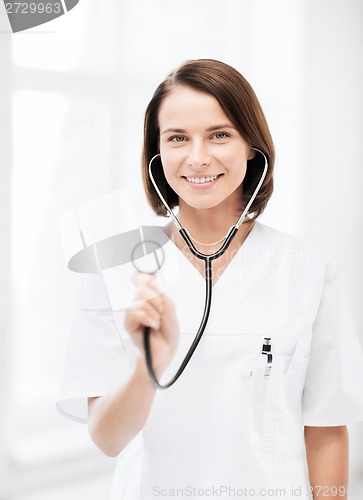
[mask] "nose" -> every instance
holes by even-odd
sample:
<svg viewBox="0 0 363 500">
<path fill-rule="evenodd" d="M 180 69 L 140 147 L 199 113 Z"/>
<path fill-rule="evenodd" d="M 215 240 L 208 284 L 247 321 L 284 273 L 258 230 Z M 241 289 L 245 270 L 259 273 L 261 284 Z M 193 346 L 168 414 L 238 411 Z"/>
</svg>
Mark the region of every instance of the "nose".
<svg viewBox="0 0 363 500">
<path fill-rule="evenodd" d="M 209 153 L 208 149 L 204 143 L 200 142 L 196 142 L 192 144 L 191 149 L 187 158 L 187 164 L 195 168 L 199 168 L 201 167 L 208 166 L 211 162 L 211 157 Z"/>
</svg>

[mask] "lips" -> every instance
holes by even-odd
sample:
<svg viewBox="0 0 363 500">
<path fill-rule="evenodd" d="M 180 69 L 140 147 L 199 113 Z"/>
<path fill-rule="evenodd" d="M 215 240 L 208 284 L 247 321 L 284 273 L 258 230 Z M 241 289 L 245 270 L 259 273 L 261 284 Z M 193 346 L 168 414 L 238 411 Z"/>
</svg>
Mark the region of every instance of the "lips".
<svg viewBox="0 0 363 500">
<path fill-rule="evenodd" d="M 189 187 L 194 190 L 207 190 L 212 188 L 215 184 L 219 182 L 219 179 L 224 175 L 222 174 L 218 174 L 215 176 L 193 177 L 189 177 L 183 176 L 182 177 L 188 186 Z"/>
<path fill-rule="evenodd" d="M 195 184 L 204 184 L 211 183 L 216 180 L 224 174 L 214 174 L 216 175 L 202 176 L 182 176 L 183 178 L 187 180 L 188 183 Z"/>
</svg>

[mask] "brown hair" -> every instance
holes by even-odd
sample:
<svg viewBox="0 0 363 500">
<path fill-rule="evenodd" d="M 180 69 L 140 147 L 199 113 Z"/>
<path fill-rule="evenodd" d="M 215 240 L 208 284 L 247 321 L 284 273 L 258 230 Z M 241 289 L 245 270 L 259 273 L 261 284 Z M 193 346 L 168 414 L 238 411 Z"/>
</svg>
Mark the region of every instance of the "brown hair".
<svg viewBox="0 0 363 500">
<path fill-rule="evenodd" d="M 207 93 L 215 97 L 225 113 L 245 140 L 253 147 L 260 149 L 266 155 L 269 167 L 266 176 L 259 192 L 251 206 L 249 212 L 251 218 L 255 219 L 263 212 L 273 191 L 273 172 L 275 156 L 273 143 L 266 120 L 258 100 L 252 88 L 245 78 L 232 67 L 219 61 L 206 59 L 188 61 L 171 73 L 167 77 L 157 88 L 146 110 L 144 124 L 144 137 L 142 163 L 142 171 L 144 187 L 148 201 L 155 213 L 162 216 L 167 216 L 168 212 L 159 198 L 149 178 L 148 165 L 151 159 L 159 153 L 159 147 L 160 133 L 158 119 L 159 110 L 162 102 L 175 86 L 182 85 Z M 260 179 L 264 165 L 264 158 L 258 151 L 254 158 L 248 161 L 247 171 L 243 183 L 243 193 L 244 205 L 247 204 Z M 160 168 L 153 168 L 153 175 L 159 189 L 171 208 L 179 205 L 178 196 L 166 180 L 159 158 L 153 161 L 160 164 Z"/>
</svg>

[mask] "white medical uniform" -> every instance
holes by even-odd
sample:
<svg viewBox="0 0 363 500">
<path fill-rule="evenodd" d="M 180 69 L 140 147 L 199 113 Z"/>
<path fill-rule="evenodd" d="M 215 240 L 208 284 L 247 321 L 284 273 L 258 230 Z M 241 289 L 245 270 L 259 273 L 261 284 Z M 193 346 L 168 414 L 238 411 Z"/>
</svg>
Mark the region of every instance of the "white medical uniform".
<svg viewBox="0 0 363 500">
<path fill-rule="evenodd" d="M 159 498 L 310 498 L 304 442 L 304 426 L 339 426 L 363 419 L 363 354 L 345 303 L 336 262 L 309 246 L 302 240 L 257 222 L 254 227 L 213 288 L 211 315 L 204 336 L 185 371 L 170 389 L 157 391 L 147 422 L 143 429 L 118 457 L 112 500 L 149 500 Z M 124 313 L 111 311 L 106 289 L 101 274 L 85 277 L 81 298 L 81 309 L 76 315 L 70 341 L 58 405 L 61 412 L 82 420 L 87 420 L 87 397 L 100 396 L 126 382 L 131 375 L 138 351 L 123 326 Z M 165 383 L 173 376 L 192 341 L 200 323 L 205 301 L 205 280 L 180 250 L 171 242 L 172 251 L 176 252 L 181 271 L 179 282 L 166 292 L 176 305 L 181 334 L 177 354 L 162 378 Z M 264 338 L 270 338 L 273 359 L 270 377 L 265 377 L 267 357 L 261 352 Z"/>
</svg>

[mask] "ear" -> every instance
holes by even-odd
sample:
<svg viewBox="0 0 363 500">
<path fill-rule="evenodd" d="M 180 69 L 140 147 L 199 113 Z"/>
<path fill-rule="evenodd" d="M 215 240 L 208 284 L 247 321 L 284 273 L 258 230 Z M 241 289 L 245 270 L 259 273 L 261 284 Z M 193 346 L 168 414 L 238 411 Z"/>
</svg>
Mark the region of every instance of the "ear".
<svg viewBox="0 0 363 500">
<path fill-rule="evenodd" d="M 251 148 L 249 152 L 248 158 L 246 159 L 250 160 L 254 158 L 255 157 L 257 152 L 253 149 Z"/>
</svg>

